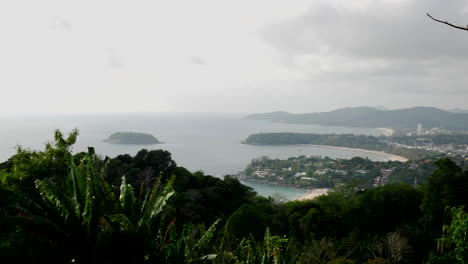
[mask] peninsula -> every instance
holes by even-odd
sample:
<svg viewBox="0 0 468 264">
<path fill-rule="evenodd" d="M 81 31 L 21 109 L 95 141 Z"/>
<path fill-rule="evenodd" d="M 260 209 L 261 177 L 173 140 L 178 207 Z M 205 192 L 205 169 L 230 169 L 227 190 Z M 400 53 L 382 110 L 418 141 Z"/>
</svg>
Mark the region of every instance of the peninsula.
<svg viewBox="0 0 468 264">
<path fill-rule="evenodd" d="M 155 144 L 162 143 L 156 138 L 150 134 L 135 132 L 115 132 L 106 139 L 102 141 L 114 144 L 125 144 L 144 145 Z"/>
<path fill-rule="evenodd" d="M 307 144 L 330 148 L 338 148 L 342 149 L 363 151 L 383 156 L 390 160 L 397 160 L 405 163 L 408 159 L 412 160 L 438 156 L 441 152 L 427 149 L 414 148 L 410 146 L 405 147 L 389 141 L 389 137 L 378 137 L 362 135 L 344 134 L 323 134 L 301 133 L 280 133 L 262 133 L 250 135 L 241 143 L 253 145 L 288 145 Z"/>
</svg>

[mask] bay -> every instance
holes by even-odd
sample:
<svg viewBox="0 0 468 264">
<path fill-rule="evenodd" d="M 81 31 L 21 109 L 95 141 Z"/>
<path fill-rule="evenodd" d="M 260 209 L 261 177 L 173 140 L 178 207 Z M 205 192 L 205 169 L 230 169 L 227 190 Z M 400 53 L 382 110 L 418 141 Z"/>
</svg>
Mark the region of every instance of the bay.
<svg viewBox="0 0 468 264">
<path fill-rule="evenodd" d="M 126 153 L 133 155 L 143 148 L 150 149 L 164 149 L 172 153 L 172 157 L 178 164 L 192 171 L 203 170 L 206 174 L 221 177 L 228 174 L 235 174 L 243 170 L 252 159 L 264 156 L 275 158 L 285 158 L 302 155 L 317 156 L 328 156 L 334 158 L 350 158 L 356 156 L 367 157 L 372 160 L 385 161 L 385 157 L 375 154 L 349 150 L 331 149 L 305 145 L 269 146 L 259 146 L 240 144 L 251 133 L 272 132 L 332 133 L 340 134 L 347 133 L 369 135 L 381 135 L 382 131 L 370 128 L 342 127 L 275 123 L 264 121 L 242 119 L 243 114 L 208 113 L 142 113 L 134 114 L 123 113 L 119 114 L 73 115 L 0 117 L 0 161 L 5 161 L 15 153 L 15 146 L 20 145 L 31 150 L 42 150 L 45 143 L 52 140 L 54 130 L 59 129 L 66 134 L 74 128 L 78 128 L 81 132 L 74 147 L 74 152 L 85 151 L 88 146 L 93 146 L 99 155 L 112 157 Z M 153 145 L 119 145 L 103 142 L 111 133 L 125 131 L 150 133 L 164 143 Z M 294 189 L 289 193 L 287 188 L 255 185 L 255 189 L 264 195 L 270 195 L 276 192 L 287 193 L 288 198 L 295 196 L 298 189 Z"/>
</svg>

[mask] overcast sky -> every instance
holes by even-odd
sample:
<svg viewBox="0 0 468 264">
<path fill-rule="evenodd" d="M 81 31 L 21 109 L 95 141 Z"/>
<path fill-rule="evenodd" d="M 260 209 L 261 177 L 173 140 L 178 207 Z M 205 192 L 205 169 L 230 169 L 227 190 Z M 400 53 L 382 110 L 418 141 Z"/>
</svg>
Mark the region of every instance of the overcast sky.
<svg viewBox="0 0 468 264">
<path fill-rule="evenodd" d="M 116 1 L 81 0 L 77 1 L 23 1 L 17 0 L 0 2 L 0 115 L 57 113 L 123 112 L 263 112 L 282 110 L 293 112 L 307 112 L 326 111 L 342 107 L 367 105 L 400 108 L 422 105 L 446 108 L 468 108 L 468 31 L 457 30 L 433 21 L 426 16 L 426 11 L 438 18 L 464 26 L 468 24 L 468 2 L 459 0 L 323 0 L 258 0 Z"/>
</svg>

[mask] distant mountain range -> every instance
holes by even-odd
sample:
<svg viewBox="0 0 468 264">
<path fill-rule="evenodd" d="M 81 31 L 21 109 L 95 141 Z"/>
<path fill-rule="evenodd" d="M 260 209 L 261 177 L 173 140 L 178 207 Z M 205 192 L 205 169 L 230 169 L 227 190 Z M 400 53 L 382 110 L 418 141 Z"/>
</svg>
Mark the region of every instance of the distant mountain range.
<svg viewBox="0 0 468 264">
<path fill-rule="evenodd" d="M 468 113 L 456 113 L 432 107 L 416 107 L 404 109 L 390 110 L 382 110 L 370 107 L 347 107 L 328 112 L 313 113 L 295 114 L 281 111 L 268 113 L 256 114 L 252 114 L 245 117 L 246 119 L 255 120 L 266 120 L 274 122 L 308 124 L 314 124 L 330 126 L 372 127 L 374 128 L 383 127 L 397 129 L 405 129 L 416 128 L 418 123 L 421 123 L 424 128 L 432 128 L 436 127 L 443 128 L 450 130 L 468 130 Z"/>
</svg>

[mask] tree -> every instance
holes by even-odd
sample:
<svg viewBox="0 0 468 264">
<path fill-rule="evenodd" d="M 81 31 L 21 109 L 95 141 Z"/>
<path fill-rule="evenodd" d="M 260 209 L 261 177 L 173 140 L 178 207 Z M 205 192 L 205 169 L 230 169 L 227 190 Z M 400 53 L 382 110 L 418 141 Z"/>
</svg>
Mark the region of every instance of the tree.
<svg viewBox="0 0 468 264">
<path fill-rule="evenodd" d="M 106 179 L 112 186 L 119 186 L 121 178 L 121 176 L 125 174 L 127 178 L 127 182 L 135 188 L 148 187 L 153 185 L 158 175 L 162 175 L 162 181 L 164 182 L 170 178 L 176 168 L 176 163 L 172 160 L 170 152 L 163 150 L 152 150 L 142 149 L 133 157 L 127 154 L 121 155 L 109 160 L 106 171 Z"/>
<path fill-rule="evenodd" d="M 229 233 L 231 234 L 240 241 L 242 238 L 247 237 L 251 234 L 257 240 L 261 238 L 265 231 L 267 227 L 267 223 L 264 215 L 258 212 L 253 206 L 249 205 L 244 205 L 229 217 L 227 228 Z"/>
<path fill-rule="evenodd" d="M 67 174 L 69 164 L 67 158 L 68 153 L 70 153 L 79 133 L 76 128 L 65 138 L 61 131 L 55 129 L 54 136 L 54 141 L 46 144 L 44 151 L 33 151 L 25 149 L 20 146 L 17 149 L 17 153 L 9 159 L 10 165 L 10 169 L 1 175 L 0 180 L 11 189 L 27 194 L 30 196 L 35 195 L 35 188 L 34 183 L 37 179 L 42 180 L 46 178 L 53 178 L 57 184 L 62 185 L 64 179 Z"/>
<path fill-rule="evenodd" d="M 431 235 L 434 239 L 438 237 L 442 234 L 442 227 L 450 223 L 450 216 L 446 210 L 447 207 L 455 207 L 468 204 L 468 198 L 466 195 L 466 190 L 468 187 L 468 174 L 464 172 L 452 161 L 448 158 L 439 160 L 435 163 L 438 167 L 428 179 L 425 189 L 425 193 L 421 207 L 421 210 L 423 214 L 422 222 L 424 231 Z"/>
<path fill-rule="evenodd" d="M 68 175 L 64 175 L 63 185 L 58 185 L 54 178 L 35 179 L 35 185 L 40 197 L 37 201 L 15 191 L 0 188 L 0 208 L 2 212 L 7 212 L 3 220 L 12 227 L 28 228 L 40 236 L 49 236 L 49 243 L 56 243 L 61 245 L 58 255 L 62 257 L 65 262 L 75 261 L 84 263 L 113 262 L 122 261 L 128 263 L 142 262 L 145 256 L 149 257 L 157 255 L 162 246 L 154 239 L 160 232 L 161 227 L 155 224 L 166 202 L 173 194 L 172 185 L 174 177 L 170 178 L 164 188 L 158 181 L 142 202 L 138 202 L 135 198 L 133 189 L 126 181 L 123 175 L 120 190 L 120 196 L 115 195 L 111 187 L 104 179 L 103 170 L 94 165 L 97 158 L 91 147 L 79 165 L 75 165 L 72 154 L 67 153 L 69 168 Z"/>
<path fill-rule="evenodd" d="M 421 216 L 419 209 L 422 198 L 422 193 L 409 185 L 405 184 L 393 184 L 368 190 L 358 197 L 359 207 L 359 212 L 356 217 L 359 219 L 360 230 L 381 235 L 395 230 L 406 225 L 415 225 Z"/>
<path fill-rule="evenodd" d="M 427 12 L 427 16 L 431 18 L 433 20 L 440 23 L 445 24 L 451 27 L 452 27 L 462 30 L 468 31 L 468 26 L 464 27 L 455 25 L 450 23 L 449 22 L 440 20 L 433 17 L 428 13 Z"/>
<path fill-rule="evenodd" d="M 444 228 L 445 233 L 443 237 L 438 240 L 439 246 L 439 250 L 443 253 L 447 254 L 449 258 L 456 259 L 460 263 L 464 264 L 468 263 L 468 213 L 464 212 L 464 207 L 459 207 L 455 208 L 449 208 L 450 213 L 452 217 L 452 223 Z"/>
</svg>

